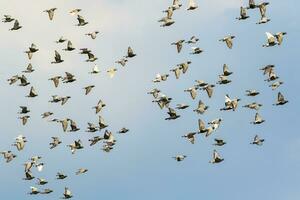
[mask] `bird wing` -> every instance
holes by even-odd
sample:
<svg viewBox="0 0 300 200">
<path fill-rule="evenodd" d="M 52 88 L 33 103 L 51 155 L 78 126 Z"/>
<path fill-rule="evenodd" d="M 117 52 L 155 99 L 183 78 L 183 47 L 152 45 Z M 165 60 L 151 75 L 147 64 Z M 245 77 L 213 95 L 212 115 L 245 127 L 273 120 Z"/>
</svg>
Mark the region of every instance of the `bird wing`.
<svg viewBox="0 0 300 200">
<path fill-rule="evenodd" d="M 275 43 L 276 37 L 275 39 L 274 35 L 268 32 L 266 32 L 267 37 L 268 41 L 268 43 Z"/>
</svg>

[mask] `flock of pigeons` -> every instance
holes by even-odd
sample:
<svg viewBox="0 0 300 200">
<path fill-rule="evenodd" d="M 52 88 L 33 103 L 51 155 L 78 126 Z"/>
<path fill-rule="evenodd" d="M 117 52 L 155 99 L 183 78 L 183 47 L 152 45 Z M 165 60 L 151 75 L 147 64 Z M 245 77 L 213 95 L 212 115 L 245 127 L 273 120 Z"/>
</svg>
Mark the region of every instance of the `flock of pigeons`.
<svg viewBox="0 0 300 200">
<path fill-rule="evenodd" d="M 100 115 L 101 111 L 107 105 L 100 99 L 97 104 L 93 107 L 98 118 L 98 123 L 87 122 L 86 132 L 95 133 L 104 130 L 102 136 L 95 136 L 89 139 L 90 147 L 101 141 L 103 142 L 102 150 L 109 153 L 113 148 L 117 141 L 105 122 L 104 118 Z M 196 100 L 198 92 L 202 91 L 206 92 L 209 98 L 213 98 L 214 87 L 231 83 L 230 77 L 233 73 L 225 63 L 222 74 L 220 74 L 216 83 L 208 83 L 203 80 L 196 80 L 195 85 L 185 90 L 190 95 L 193 100 Z M 164 120 L 175 120 L 181 117 L 177 112 L 190 106 L 186 104 L 177 104 L 175 108 L 171 104 L 173 99 L 164 94 L 160 89 L 154 88 L 149 92 L 154 98 L 153 102 L 157 103 L 162 110 L 166 107 L 168 116 Z M 202 133 L 206 137 L 211 136 L 220 126 L 223 121 L 221 117 L 211 121 L 206 124 L 203 119 L 198 119 L 198 130 L 182 135 L 193 145 L 197 135 Z M 266 14 L 266 9 L 269 4 L 268 2 L 263 2 L 259 4 L 255 4 L 254 0 L 249 0 L 249 6 L 240 8 L 240 16 L 235 19 L 240 20 L 245 20 L 250 17 L 247 14 L 247 10 L 254 9 L 259 9 L 261 16 L 261 20 L 256 24 L 263 24 L 270 21 Z M 76 132 L 81 130 L 77 125 L 75 121 L 69 118 L 59 119 L 51 117 L 55 114 L 49 110 L 41 114 L 42 118 L 49 119 L 49 122 L 54 122 L 60 124 L 63 132 Z M 32 156 L 29 160 L 24 163 L 24 169 L 25 177 L 22 179 L 30 181 L 36 178 L 31 171 L 35 168 L 39 171 L 43 170 L 44 164 L 41 156 Z M 36 71 L 30 62 L 25 70 L 21 73 L 8 78 L 9 85 L 17 84 L 25 88 L 31 84 L 25 75 Z M 260 69 L 267 76 L 266 80 L 274 91 L 283 84 L 275 72 L 275 65 L 268 65 Z M 165 10 L 166 16 L 159 20 L 162 27 L 170 26 L 176 22 L 172 18 L 174 12 L 182 7 L 182 5 L 179 0 L 174 0 L 172 5 Z M 65 74 L 49 77 L 49 81 L 53 82 L 54 87 L 58 88 L 61 82 L 67 84 L 76 81 L 76 76 L 66 71 Z M 266 32 L 267 38 L 267 43 L 262 46 L 269 47 L 282 44 L 285 32 L 274 34 Z M 240 98 L 232 98 L 227 94 L 225 97 L 225 102 L 224 107 L 219 111 L 235 111 L 239 106 Z M 252 124 L 260 124 L 266 122 L 258 112 L 263 105 L 255 102 L 242 106 L 256 111 Z M 169 71 L 175 75 L 176 80 L 180 78 L 181 74 L 186 74 L 192 61 L 187 61 L 179 64 Z M 181 52 L 183 45 L 195 45 L 199 40 L 195 35 L 187 40 L 180 40 L 170 44 L 176 46 L 177 53 Z M 26 106 L 20 106 L 19 118 L 24 126 L 30 121 L 30 109 Z M 7 23 L 14 23 L 10 31 L 19 31 L 22 27 L 18 20 L 9 15 L 4 15 L 2 22 Z M 12 145 L 20 152 L 25 148 L 28 139 L 22 135 L 18 135 Z M 120 59 L 115 62 L 124 67 L 130 59 L 137 56 L 129 46 L 126 55 Z M 48 102 L 64 105 L 71 99 L 71 96 L 63 96 L 53 95 Z M 87 56 L 86 62 L 94 62 L 98 59 L 91 50 L 87 48 L 80 48 L 79 53 Z M 71 52 L 76 50 L 71 41 L 61 36 L 56 42 L 58 44 L 68 43 L 62 51 Z M 73 9 L 69 14 L 77 17 L 78 22 L 77 26 L 84 26 L 88 24 L 84 17 L 80 15 L 81 9 Z M 66 146 L 70 149 L 72 154 L 79 150 L 84 148 L 82 141 L 79 139 Z M 210 107 L 199 99 L 197 107 L 193 111 L 197 114 L 203 115 Z M 33 195 L 42 194 L 48 194 L 54 191 L 48 188 L 42 189 L 32 186 L 29 194 Z M 11 150 L 1 152 L 7 163 L 12 161 L 18 156 Z M 33 42 L 30 47 L 25 51 L 30 61 L 39 49 Z M 55 49 L 52 64 L 60 64 L 64 62 L 60 52 Z M 159 74 L 152 80 L 155 84 L 166 81 L 171 74 Z M 53 149 L 62 144 L 60 137 L 52 136 L 49 149 Z M 235 36 L 229 35 L 219 40 L 226 43 L 229 49 L 233 48 L 233 41 Z M 213 150 L 213 157 L 210 163 L 219 163 L 224 160 L 216 150 Z M 274 105 L 283 105 L 288 102 L 284 97 L 282 93 L 278 92 L 277 99 Z M 55 20 L 56 7 L 43 11 L 48 14 L 49 20 Z M 65 186 L 62 198 L 67 199 L 74 197 L 71 190 Z M 34 98 L 38 96 L 38 91 L 31 85 L 27 98 Z M 194 0 L 189 0 L 187 10 L 190 11 L 196 10 L 198 6 Z M 262 145 L 265 140 L 256 135 L 251 143 L 257 145 Z M 253 97 L 260 94 L 257 90 L 251 89 L 246 91 L 246 96 Z M 48 182 L 46 179 L 39 177 L 36 184 L 40 187 L 44 187 Z M 88 85 L 83 87 L 84 94 L 88 95 L 96 85 Z M 214 146 L 222 146 L 227 143 L 221 138 L 215 138 Z M 85 34 L 95 41 L 100 31 L 94 31 Z M 111 68 L 106 71 L 111 79 L 116 74 L 117 68 Z M 200 54 L 204 51 L 198 47 L 192 47 L 191 54 Z M 69 176 L 59 171 L 56 176 L 59 181 Z M 96 64 L 89 73 L 92 75 L 100 73 L 99 69 Z M 172 157 L 178 161 L 182 161 L 188 156 L 182 154 Z M 74 174 L 79 175 L 88 172 L 87 168 L 81 168 Z M 117 133 L 124 134 L 128 132 L 128 128 L 123 127 Z"/>
<path fill-rule="evenodd" d="M 186 104 L 177 104 L 175 108 L 170 105 L 173 99 L 165 95 L 159 88 L 155 88 L 147 93 L 153 95 L 154 99 L 152 102 L 157 103 L 161 109 L 167 108 L 168 117 L 164 120 L 175 120 L 181 117 L 176 110 L 183 110 L 190 106 Z M 196 135 L 200 134 L 204 134 L 205 137 L 208 137 L 220 127 L 223 118 L 218 118 L 211 121 L 206 124 L 202 119 L 198 119 L 198 130 L 184 135 L 181 137 L 188 139 L 191 144 L 195 144 Z M 248 7 L 240 7 L 240 17 L 235 18 L 238 20 L 245 20 L 250 17 L 247 14 L 247 10 L 255 9 L 259 9 L 261 16 L 261 20 L 256 24 L 263 24 L 270 21 L 266 14 L 266 9 L 270 2 L 264 2 L 257 4 L 253 0 L 249 0 Z M 203 80 L 196 80 L 195 85 L 184 90 L 184 92 L 188 92 L 193 100 L 196 99 L 198 91 L 205 91 L 210 99 L 212 98 L 215 84 L 208 83 Z M 275 72 L 275 65 L 268 65 L 260 69 L 267 78 L 265 81 L 270 83 L 268 86 L 275 90 L 283 84 Z M 162 23 L 162 27 L 170 26 L 176 22 L 172 18 L 174 12 L 182 7 L 182 5 L 179 0 L 174 0 L 172 5 L 162 12 L 164 12 L 168 14 L 158 21 Z M 262 45 L 264 47 L 270 47 L 282 44 L 284 35 L 286 35 L 286 32 L 281 32 L 273 34 L 266 32 L 267 38 L 267 43 Z M 242 107 L 257 111 L 256 112 L 254 119 L 251 123 L 254 124 L 261 124 L 266 122 L 258 112 L 263 105 L 254 101 Z M 238 107 L 241 98 L 231 98 L 227 93 L 225 96 L 225 106 L 219 110 L 222 111 L 235 111 Z M 228 78 L 234 73 L 230 71 L 228 66 L 224 64 L 223 69 L 223 73 L 219 75 L 216 84 L 221 85 L 225 85 L 233 82 Z M 181 74 L 186 74 L 192 61 L 189 61 L 179 64 L 169 71 L 174 73 L 176 79 L 180 78 Z M 184 39 L 171 43 L 171 45 L 175 45 L 178 53 L 180 53 L 184 44 L 195 45 L 199 40 L 196 36 L 192 36 L 189 40 L 184 40 Z M 199 99 L 198 106 L 193 111 L 198 114 L 204 115 L 209 106 Z M 219 40 L 219 41 L 224 42 L 229 49 L 233 49 L 233 41 L 236 36 L 229 35 Z M 163 74 L 158 73 L 152 81 L 154 83 L 166 82 L 170 74 L 167 73 Z M 288 103 L 282 93 L 278 92 L 276 101 L 273 105 L 279 106 Z M 213 155 L 210 163 L 219 163 L 224 160 L 216 150 L 213 150 Z M 198 7 L 195 0 L 189 0 L 187 10 L 189 11 L 197 9 Z M 250 89 L 246 91 L 246 96 L 255 97 L 261 93 L 254 89 Z M 264 141 L 256 134 L 251 144 L 258 145 L 262 145 Z M 222 146 L 227 143 L 221 138 L 215 138 L 214 146 Z M 192 50 L 189 54 L 201 54 L 204 50 L 198 47 L 191 47 Z M 182 161 L 188 156 L 181 154 L 172 157 L 178 161 Z"/>
<path fill-rule="evenodd" d="M 95 145 L 100 142 L 103 142 L 102 149 L 105 152 L 110 152 L 114 147 L 117 141 L 113 133 L 107 129 L 109 125 L 105 123 L 104 119 L 100 114 L 106 105 L 101 99 L 92 108 L 98 117 L 98 123 L 87 122 L 87 127 L 85 131 L 91 133 L 95 133 L 105 130 L 102 135 L 92 137 L 88 141 L 91 146 Z M 55 122 L 61 125 L 63 132 L 76 132 L 81 130 L 77 125 L 75 121 L 69 118 L 59 119 L 51 117 L 55 114 L 49 110 L 41 114 L 42 119 L 49 119 L 48 122 Z M 32 172 L 33 168 L 36 168 L 38 172 L 42 171 L 45 164 L 41 161 L 42 157 L 40 156 L 32 156 L 29 160 L 24 163 L 24 171 L 25 175 L 23 179 L 29 181 L 35 179 L 35 175 Z M 20 74 L 14 75 L 7 79 L 9 85 L 13 85 L 19 82 L 18 86 L 25 87 L 30 85 L 30 83 L 26 76 L 35 71 L 35 70 L 30 62 L 25 70 Z M 54 87 L 58 88 L 61 82 L 65 84 L 71 83 L 76 81 L 76 76 L 69 72 L 65 72 L 65 75 L 59 75 L 49 78 L 49 81 L 53 82 Z M 26 106 L 20 106 L 20 109 L 18 118 L 24 126 L 30 121 L 30 109 Z M 2 22 L 5 23 L 13 23 L 13 27 L 8 30 L 16 31 L 22 28 L 18 20 L 9 15 L 4 15 Z M 22 151 L 26 147 L 27 140 L 25 136 L 21 135 L 16 137 L 12 146 L 15 146 L 18 151 Z M 126 55 L 115 62 L 121 66 L 124 67 L 130 59 L 136 56 L 131 47 L 128 47 Z M 71 96 L 64 96 L 52 95 L 52 96 L 48 103 L 52 103 L 64 105 L 71 99 Z M 86 62 L 94 62 L 98 59 L 89 48 L 80 48 L 79 54 L 87 55 Z M 62 51 L 71 52 L 76 50 L 71 41 L 61 36 L 55 43 L 60 44 L 67 43 L 66 47 Z M 73 155 L 78 150 L 85 148 L 84 147 L 82 141 L 79 138 L 72 143 L 67 145 Z M 77 16 L 78 23 L 77 26 L 84 26 L 89 23 L 80 15 L 81 9 L 73 9 L 69 14 L 73 16 Z M 32 186 L 29 194 L 33 195 L 42 194 L 48 194 L 53 192 L 53 190 L 48 188 L 42 189 Z M 28 60 L 31 61 L 39 49 L 33 42 L 30 47 L 24 52 L 28 55 Z M 8 163 L 14 160 L 18 156 L 11 150 L 1 152 L 6 162 Z M 52 136 L 49 149 L 53 149 L 62 144 L 61 139 L 56 136 Z M 54 59 L 50 64 L 62 64 L 64 61 L 59 51 L 55 50 L 54 53 Z M 57 8 L 52 8 L 45 11 L 48 15 L 50 21 L 54 20 Z M 34 86 L 31 86 L 28 95 L 25 97 L 34 98 L 38 97 L 38 93 Z M 64 199 L 68 199 L 73 197 L 71 190 L 67 187 L 65 187 L 62 197 Z M 45 186 L 48 182 L 46 179 L 39 177 L 36 184 L 40 187 Z M 95 31 L 84 34 L 94 40 L 98 37 L 99 31 Z M 96 85 L 89 85 L 84 87 L 83 86 L 84 94 L 88 95 Z M 110 78 L 113 78 L 118 68 L 111 68 L 106 70 Z M 92 75 L 101 73 L 96 63 L 89 73 Z M 57 181 L 67 178 L 69 176 L 59 171 L 56 176 Z M 84 168 L 79 168 L 75 174 L 78 175 L 88 172 L 88 169 Z M 120 134 L 124 134 L 128 132 L 128 128 L 123 127 L 116 133 Z"/>
</svg>

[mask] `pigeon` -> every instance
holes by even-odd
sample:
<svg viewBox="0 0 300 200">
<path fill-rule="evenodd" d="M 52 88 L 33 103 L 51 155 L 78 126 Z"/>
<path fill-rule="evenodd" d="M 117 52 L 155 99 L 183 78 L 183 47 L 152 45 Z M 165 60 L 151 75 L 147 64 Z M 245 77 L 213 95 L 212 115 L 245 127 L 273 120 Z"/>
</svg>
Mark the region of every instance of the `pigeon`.
<svg viewBox="0 0 300 200">
<path fill-rule="evenodd" d="M 52 20 L 53 20 L 55 10 L 57 10 L 57 8 L 52 8 L 48 10 L 43 11 L 45 12 L 49 13 L 48 14 L 49 19 Z"/>
<path fill-rule="evenodd" d="M 284 96 L 283 96 L 281 92 L 278 92 L 277 98 L 277 102 L 274 104 L 272 104 L 278 106 L 279 105 L 283 105 L 287 103 L 288 103 L 288 99 L 287 101 Z"/>
<path fill-rule="evenodd" d="M 253 138 L 253 142 L 249 143 L 252 144 L 260 146 L 264 144 L 262 143 L 266 140 L 263 139 L 260 139 L 258 135 L 255 135 L 254 140 Z"/>
<path fill-rule="evenodd" d="M 236 37 L 234 36 L 230 35 L 225 37 L 224 38 L 219 40 L 220 41 L 225 42 L 228 48 L 231 49 L 232 49 L 233 45 L 233 39 Z"/>
<path fill-rule="evenodd" d="M 87 22 L 86 22 L 84 18 L 80 15 L 77 15 L 77 18 L 78 22 L 77 26 L 84 26 L 89 23 Z"/>
<path fill-rule="evenodd" d="M 183 161 L 187 156 L 185 155 L 177 155 L 173 157 L 172 158 L 179 162 Z"/>
<path fill-rule="evenodd" d="M 51 64 L 56 64 L 61 63 L 65 60 L 62 60 L 61 56 L 55 49 L 55 58 L 54 56 L 55 61 L 52 61 Z"/>
<path fill-rule="evenodd" d="M 225 160 L 222 158 L 221 157 L 215 149 L 213 152 L 213 157 L 211 161 L 209 162 L 213 164 L 222 162 L 223 161 Z"/>
<path fill-rule="evenodd" d="M 13 27 L 10 29 L 11 31 L 18 30 L 22 28 L 22 25 L 21 27 L 18 20 L 15 20 Z"/>
</svg>

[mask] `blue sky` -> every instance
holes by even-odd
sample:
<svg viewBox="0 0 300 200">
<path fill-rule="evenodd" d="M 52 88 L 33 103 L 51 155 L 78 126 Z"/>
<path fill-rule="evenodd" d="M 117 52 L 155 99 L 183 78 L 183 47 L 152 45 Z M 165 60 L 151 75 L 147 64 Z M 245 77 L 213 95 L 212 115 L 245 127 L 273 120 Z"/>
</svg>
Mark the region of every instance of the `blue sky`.
<svg viewBox="0 0 300 200">
<path fill-rule="evenodd" d="M 267 12 L 272 21 L 262 26 L 254 24 L 260 19 L 258 10 L 249 11 L 250 18 L 245 21 L 237 21 L 240 5 L 246 5 L 246 1 L 228 0 L 198 1 L 199 9 L 190 12 L 186 11 L 186 1 L 182 1 L 184 7 L 174 13 L 175 24 L 167 28 L 160 28 L 157 20 L 164 15 L 160 12 L 167 8 L 171 1 L 151 1 L 131 0 L 101 1 L 91 0 L 87 3 L 81 0 L 64 1 L 48 0 L 38 3 L 33 0 L 22 2 L 14 0 L 2 3 L 0 14 L 9 14 L 17 18 L 24 27 L 15 33 L 7 30 L 13 25 L 1 23 L 1 64 L 0 75 L 2 99 L 1 108 L 2 129 L 0 150 L 14 149 L 10 146 L 16 136 L 22 134 L 29 138 L 25 151 L 17 152 L 18 158 L 7 165 L 2 159 L 1 166 L 0 192 L 3 199 L 58 199 L 67 185 L 74 194 L 74 199 L 94 199 L 98 198 L 113 199 L 176 199 L 191 198 L 249 200 L 258 195 L 260 199 L 285 200 L 293 200 L 299 197 L 300 138 L 296 132 L 299 110 L 299 98 L 298 68 L 299 58 L 297 50 L 300 44 L 298 39 L 299 29 L 298 9 L 300 4 L 297 0 L 271 1 Z M 100 114 L 110 126 L 109 130 L 116 131 L 125 126 L 131 130 L 127 135 L 116 135 L 117 144 L 114 150 L 108 154 L 101 151 L 101 144 L 90 148 L 86 141 L 95 135 L 82 131 L 67 135 L 62 132 L 60 126 L 41 119 L 40 114 L 46 111 L 53 111 L 56 118 L 71 117 L 84 130 L 88 121 L 97 122 L 97 117 L 92 108 L 101 99 L 108 105 Z M 28 182 L 23 180 L 23 162 L 33 155 L 41 155 L 46 164 L 43 173 L 34 172 L 35 176 L 46 178 L 54 192 L 46 196 L 31 196 L 26 194 L 36 181 Z M 33 99 L 24 98 L 30 87 L 8 86 L 6 79 L 23 71 L 29 62 L 23 52 L 29 47 L 34 42 L 40 49 L 31 62 L 36 71 L 27 77 L 40 95 Z M 197 78 L 215 84 L 225 62 L 234 73 L 231 77 L 232 84 L 217 86 L 212 99 L 208 99 L 206 93 L 200 92 L 194 101 L 183 90 L 193 85 Z M 172 107 L 179 103 L 187 103 L 191 107 L 179 112 L 182 117 L 174 121 L 165 121 L 166 112 L 151 102 L 152 98 L 146 92 L 157 86 L 167 95 L 173 98 Z M 255 112 L 239 107 L 236 112 L 220 112 L 219 109 L 224 106 L 224 94 L 242 98 L 241 105 L 256 101 L 263 104 L 260 114 L 266 119 L 266 123 L 256 126 L 249 124 L 254 118 Z M 54 43 L 60 36 L 64 36 L 72 41 L 76 48 L 88 47 L 92 49 L 99 59 L 97 63 L 103 73 L 93 76 L 88 73 L 94 65 L 84 62 L 85 57 L 75 52 L 63 52 L 64 45 Z M 219 117 L 223 119 L 220 129 L 207 139 L 199 134 L 193 146 L 180 136 L 197 129 L 197 121 L 199 117 L 206 122 Z M 176 81 L 173 75 L 166 82 L 155 85 L 151 81 L 157 73 L 166 73 L 177 64 L 188 60 L 192 61 L 189 72 Z M 270 90 L 259 68 L 268 64 L 276 64 L 276 72 L 285 83 L 276 91 Z M 193 34 L 200 38 L 198 45 L 205 51 L 200 55 L 190 55 L 190 47 L 185 45 L 179 55 L 171 43 L 180 39 L 189 39 Z M 261 48 L 266 41 L 265 31 L 274 33 L 282 31 L 288 32 L 281 47 Z M 54 75 L 62 75 L 66 71 L 74 73 L 79 80 L 70 85 L 62 84 L 57 88 L 47 79 Z M 215 137 L 223 138 L 228 144 L 217 149 L 225 161 L 217 165 L 208 164 L 214 148 L 212 144 Z M 30 122 L 24 128 L 16 117 L 20 105 L 26 105 L 32 110 Z M 68 15 L 68 11 L 78 7 L 83 9 L 81 14 L 90 22 L 87 27 L 76 27 L 76 17 Z M 130 45 L 138 55 L 129 61 L 125 68 L 118 67 L 114 62 L 125 54 Z M 73 96 L 65 106 L 47 103 L 53 94 Z M 85 148 L 72 156 L 66 145 L 79 138 L 84 141 Z M 199 98 L 211 107 L 203 117 L 191 111 L 197 106 Z M 278 90 L 282 92 L 290 102 L 281 108 L 272 106 L 276 99 Z M 231 51 L 218 40 L 229 34 L 235 35 L 234 46 Z M 63 140 L 63 144 L 55 149 L 49 150 L 50 136 L 58 136 Z M 54 50 L 60 51 L 65 62 L 56 66 L 49 64 L 53 60 Z M 249 145 L 252 139 L 257 133 L 267 141 L 260 147 Z M 43 10 L 58 7 L 54 21 L 50 22 Z M 262 94 L 254 98 L 245 97 L 245 89 L 257 89 Z M 110 79 L 104 71 L 115 65 L 118 69 L 115 78 Z M 57 171 L 62 171 L 69 175 L 68 179 L 61 181 L 54 180 Z M 89 96 L 84 96 L 83 87 L 94 83 L 96 87 Z M 100 31 L 99 37 L 94 41 L 83 34 L 96 30 Z M 170 157 L 178 154 L 189 155 L 185 161 L 178 163 Z M 80 167 L 88 168 L 90 172 L 81 176 L 75 176 L 75 171 Z"/>
</svg>

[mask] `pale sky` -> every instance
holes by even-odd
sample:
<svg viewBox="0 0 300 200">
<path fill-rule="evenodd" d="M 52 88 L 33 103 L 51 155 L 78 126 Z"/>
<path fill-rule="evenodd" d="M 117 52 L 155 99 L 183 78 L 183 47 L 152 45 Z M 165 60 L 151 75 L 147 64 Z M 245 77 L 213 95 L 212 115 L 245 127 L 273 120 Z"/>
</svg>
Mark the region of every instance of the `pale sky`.
<svg viewBox="0 0 300 200">
<path fill-rule="evenodd" d="M 88 0 L 46 0 L 39 2 L 32 0 L 21 1 L 13 0 L 2 2 L 0 8 L 1 15 L 8 14 L 18 19 L 23 28 L 15 32 L 7 31 L 12 27 L 13 23 L 1 23 L 1 62 L 0 77 L 2 133 L 0 137 L 0 151 L 11 150 L 19 156 L 9 164 L 1 159 L 1 169 L 0 190 L 2 199 L 59 199 L 62 195 L 64 187 L 68 186 L 72 191 L 75 199 L 142 199 L 146 200 L 159 199 L 201 199 L 249 200 L 254 198 L 278 200 L 294 200 L 299 198 L 300 138 L 296 130 L 300 103 L 298 76 L 299 19 L 298 10 L 300 4 L 297 0 L 271 1 L 267 11 L 270 22 L 263 25 L 256 24 L 260 17 L 258 10 L 249 10 L 250 18 L 244 21 L 238 21 L 240 6 L 246 6 L 247 0 L 226 0 L 197 1 L 199 8 L 193 11 L 186 11 L 187 1 L 182 1 L 183 7 L 174 13 L 175 24 L 163 29 L 157 21 L 163 16 L 162 10 L 165 10 L 173 1 L 117 0 Z M 104 132 L 93 134 L 84 132 L 87 122 L 97 122 L 98 117 L 92 109 L 100 98 L 107 104 L 101 114 L 114 133 L 124 126 L 130 129 L 127 135 L 116 135 L 117 143 L 115 149 L 108 153 L 102 152 L 100 144 L 89 148 L 88 139 Z M 33 171 L 36 177 L 46 178 L 49 182 L 44 188 L 50 188 L 55 191 L 48 195 L 31 196 L 26 194 L 37 181 L 23 181 L 24 171 L 22 164 L 33 155 L 41 155 L 46 168 L 41 173 Z M 194 101 L 183 90 L 193 86 L 195 79 L 202 79 L 210 83 L 216 84 L 225 62 L 234 73 L 229 85 L 217 85 L 212 99 L 208 99 L 204 92 L 200 92 Z M 22 72 L 29 62 L 24 52 L 34 42 L 40 50 L 34 56 L 31 62 L 36 71 L 26 76 L 40 95 L 32 99 L 25 98 L 31 87 L 10 86 L 5 79 Z M 185 103 L 191 105 L 188 109 L 177 112 L 182 116 L 174 121 L 165 121 L 166 112 L 151 102 L 153 97 L 146 93 L 154 87 L 161 89 L 165 94 L 173 98 L 172 107 L 179 103 Z M 197 120 L 200 118 L 207 122 L 219 117 L 223 119 L 220 129 L 208 138 L 198 135 L 195 145 L 180 137 L 189 132 L 197 130 Z M 55 119 L 68 117 L 76 121 L 81 131 L 67 135 L 63 133 L 59 124 L 49 123 L 39 117 L 44 111 L 53 111 Z M 167 82 L 155 84 L 151 82 L 157 73 L 168 73 L 173 66 L 188 60 L 192 61 L 189 71 L 177 81 L 172 73 Z M 268 64 L 276 64 L 276 72 L 285 83 L 277 91 L 272 91 L 259 68 Z M 190 55 L 190 46 L 185 45 L 179 55 L 171 43 L 181 39 L 188 39 L 194 35 L 200 39 L 196 45 L 205 50 L 201 55 Z M 267 120 L 263 125 L 254 126 L 248 123 L 254 119 L 255 112 L 241 107 L 255 100 L 263 104 L 260 114 Z M 265 32 L 277 33 L 281 31 L 288 32 L 280 47 L 261 48 L 266 41 Z M 96 63 L 102 72 L 96 75 L 89 74 L 94 64 L 84 62 L 86 56 L 78 54 L 78 48 L 90 48 L 99 59 Z M 65 70 L 76 75 L 77 81 L 71 84 L 62 84 L 56 89 L 48 79 L 55 75 L 64 75 Z M 236 112 L 220 112 L 219 109 L 224 106 L 224 94 L 241 98 L 240 106 Z M 123 69 L 114 62 L 125 55 L 128 45 L 132 47 L 137 56 L 131 59 Z M 29 106 L 31 118 L 26 126 L 21 125 L 17 113 L 22 105 Z M 18 134 L 22 134 L 29 139 L 24 151 L 18 152 L 11 145 Z M 74 8 L 82 8 L 81 14 L 90 23 L 84 27 L 77 27 L 77 18 L 67 13 Z M 55 44 L 60 35 L 70 39 L 77 49 L 73 52 L 62 51 L 66 44 Z M 65 106 L 49 103 L 51 95 L 73 96 Z M 74 156 L 66 146 L 78 138 L 82 139 L 85 149 L 79 150 Z M 200 99 L 210 106 L 208 112 L 202 116 L 193 113 Z M 272 106 L 280 90 L 290 102 L 281 108 Z M 235 35 L 234 46 L 231 51 L 218 40 L 229 34 Z M 209 163 L 215 147 L 224 159 L 223 163 L 213 165 Z M 55 50 L 59 50 L 65 62 L 57 65 L 51 65 Z M 249 144 L 257 133 L 266 140 L 263 146 L 254 146 Z M 49 150 L 52 135 L 60 137 L 63 143 L 55 149 Z M 47 14 L 42 11 L 53 7 L 58 8 L 53 21 L 49 21 Z M 253 98 L 245 96 L 246 89 L 256 89 L 262 93 L 258 96 Z M 228 143 L 224 146 L 216 148 L 212 143 L 215 137 L 222 138 Z M 64 181 L 55 181 L 55 175 L 59 170 L 70 176 Z M 91 84 L 97 85 L 90 95 L 85 96 L 82 88 Z M 118 70 L 113 80 L 109 78 L 105 71 L 115 66 Z M 183 162 L 178 163 L 171 158 L 177 154 L 184 154 L 188 156 Z M 81 167 L 89 169 L 88 173 L 81 176 L 75 176 L 75 171 Z M 96 30 L 100 33 L 95 41 L 84 34 Z"/>
</svg>

